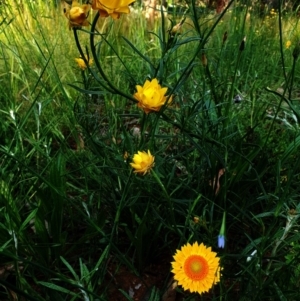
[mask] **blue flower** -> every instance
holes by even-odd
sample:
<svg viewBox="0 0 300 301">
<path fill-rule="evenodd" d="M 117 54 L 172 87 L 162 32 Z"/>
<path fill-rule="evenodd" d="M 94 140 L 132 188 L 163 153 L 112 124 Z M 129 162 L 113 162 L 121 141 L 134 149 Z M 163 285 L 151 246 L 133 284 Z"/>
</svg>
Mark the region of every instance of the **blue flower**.
<svg viewBox="0 0 300 301">
<path fill-rule="evenodd" d="M 225 246 L 225 236 L 223 235 L 218 235 L 218 247 L 220 248 L 224 248 Z"/>
<path fill-rule="evenodd" d="M 223 215 L 222 222 L 220 230 L 218 237 L 218 247 L 220 248 L 224 248 L 225 246 L 225 231 L 226 217 L 226 213 L 224 210 Z"/>
</svg>

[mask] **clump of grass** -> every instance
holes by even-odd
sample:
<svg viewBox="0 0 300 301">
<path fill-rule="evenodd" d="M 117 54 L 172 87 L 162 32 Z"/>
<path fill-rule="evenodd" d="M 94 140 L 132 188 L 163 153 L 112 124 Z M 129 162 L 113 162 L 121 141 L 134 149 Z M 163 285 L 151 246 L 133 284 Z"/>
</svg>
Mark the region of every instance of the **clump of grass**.
<svg viewBox="0 0 300 301">
<path fill-rule="evenodd" d="M 297 154 L 299 148 L 297 62 L 299 52 L 297 25 L 292 26 L 293 12 L 281 18 L 281 10 L 260 17 L 249 5 L 229 7 L 219 16 L 198 8 L 192 0 L 183 16 L 172 16 L 170 22 L 163 13 L 152 33 L 146 31 L 147 25 L 143 16 L 134 12 L 117 20 L 99 18 L 93 11 L 89 14 L 90 27 L 68 31 L 68 22 L 60 8 L 41 2 L 6 6 L 5 23 L 1 23 L 1 65 L 4 71 L 0 79 L 1 115 L 4 121 L 1 125 L 0 156 L 1 173 L 0 184 L 0 226 L 1 263 L 0 268 L 1 300 L 17 297 L 29 300 L 110 300 L 117 298 L 132 300 L 133 280 L 128 287 L 124 279 L 140 279 L 142 292 L 152 300 L 160 300 L 169 287 L 172 256 L 180 246 L 196 241 L 211 246 L 221 259 L 221 283 L 202 296 L 176 289 L 187 300 L 205 299 L 228 300 L 236 299 L 291 300 L 298 296 L 299 286 L 297 279 L 299 263 L 297 230 L 299 213 L 299 161 Z M 173 101 L 152 112 L 144 112 L 134 96 L 138 87 L 156 77 L 168 96 Z M 136 174 L 130 164 L 137 151 L 149 151 L 156 159 L 146 175 Z M 90 57 L 94 61 L 84 69 L 77 68 L 74 58 L 81 56 L 86 62 Z M 145 274 L 154 266 L 156 270 L 153 282 L 147 284 Z M 221 232 L 225 239 L 225 248 L 218 248 L 218 236 Z M 284 44 L 290 40 L 292 44 L 287 49 Z M 172 30 L 177 23 L 178 31 Z"/>
</svg>

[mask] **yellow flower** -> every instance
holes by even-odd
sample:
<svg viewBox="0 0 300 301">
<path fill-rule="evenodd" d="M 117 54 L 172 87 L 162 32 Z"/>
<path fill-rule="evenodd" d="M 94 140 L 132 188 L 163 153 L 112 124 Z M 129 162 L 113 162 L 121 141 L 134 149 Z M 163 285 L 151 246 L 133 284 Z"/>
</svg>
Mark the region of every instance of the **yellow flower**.
<svg viewBox="0 0 300 301">
<path fill-rule="evenodd" d="M 198 218 L 200 217 L 195 216 L 193 219 L 195 224 L 198 224 L 200 219 Z"/>
<path fill-rule="evenodd" d="M 159 84 L 156 78 L 151 81 L 146 80 L 143 87 L 139 85 L 136 86 L 137 92 L 133 95 L 136 100 L 137 98 L 138 102 L 138 107 L 142 108 L 145 112 L 147 114 L 154 111 L 159 111 L 161 108 L 165 103 L 167 99 L 167 95 L 166 97 L 165 95 L 167 91 L 167 88 L 162 88 Z M 169 104 L 172 100 L 172 96 L 168 99 Z"/>
<path fill-rule="evenodd" d="M 87 20 L 90 8 L 90 5 L 87 4 L 81 5 L 75 0 L 76 1 L 72 1 L 72 4 L 70 9 L 64 9 L 64 13 L 67 18 L 68 18 L 69 22 L 69 29 L 76 27 L 88 26 L 90 24 Z"/>
<path fill-rule="evenodd" d="M 174 256 L 175 261 L 171 263 L 172 265 L 172 273 L 174 273 L 174 279 L 178 281 L 178 284 L 182 286 L 185 290 L 189 290 L 192 292 L 197 292 L 200 294 L 204 292 L 208 292 L 211 287 L 216 283 L 220 281 L 220 269 L 219 262 L 220 258 L 216 257 L 216 253 L 211 251 L 211 247 L 207 248 L 202 242 L 199 246 L 196 241 L 193 245 L 189 244 L 184 245 L 181 250 L 177 250 L 176 254 Z"/>
<path fill-rule="evenodd" d="M 151 155 L 150 151 L 148 149 L 148 152 L 143 151 L 143 152 L 138 151 L 138 153 L 134 155 L 133 159 L 133 163 L 130 163 L 130 165 L 136 170 L 133 172 L 137 173 L 141 173 L 144 175 L 151 170 L 154 165 L 154 161 L 155 157 Z"/>
<path fill-rule="evenodd" d="M 99 10 L 100 16 L 102 17 L 106 17 L 110 16 L 114 19 L 119 19 L 121 14 L 127 14 L 130 12 L 129 5 L 135 1 L 136 0 L 93 0 L 92 4 L 92 8 L 95 10 Z"/>
<path fill-rule="evenodd" d="M 286 45 L 286 49 L 290 48 L 291 44 L 292 44 L 290 40 L 287 41 L 285 47 Z"/>
<path fill-rule="evenodd" d="M 79 67 L 80 68 L 83 70 L 85 70 L 87 67 L 84 60 L 81 58 L 75 58 L 75 60 L 77 64 Z M 91 66 L 93 63 L 93 59 L 91 58 L 87 58 L 89 57 L 85 56 L 87 61 L 88 61 L 88 65 Z"/>
</svg>

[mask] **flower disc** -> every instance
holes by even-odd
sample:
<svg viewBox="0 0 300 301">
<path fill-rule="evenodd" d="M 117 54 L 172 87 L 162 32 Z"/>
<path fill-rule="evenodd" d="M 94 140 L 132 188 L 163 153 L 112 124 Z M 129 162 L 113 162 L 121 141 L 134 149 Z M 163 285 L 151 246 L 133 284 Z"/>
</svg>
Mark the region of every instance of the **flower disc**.
<svg viewBox="0 0 300 301">
<path fill-rule="evenodd" d="M 190 255 L 192 256 L 188 257 L 184 263 L 184 271 L 187 276 L 191 279 L 197 281 L 204 279 L 207 275 L 209 271 L 209 266 L 206 260 L 202 256 L 196 255 Z"/>
</svg>

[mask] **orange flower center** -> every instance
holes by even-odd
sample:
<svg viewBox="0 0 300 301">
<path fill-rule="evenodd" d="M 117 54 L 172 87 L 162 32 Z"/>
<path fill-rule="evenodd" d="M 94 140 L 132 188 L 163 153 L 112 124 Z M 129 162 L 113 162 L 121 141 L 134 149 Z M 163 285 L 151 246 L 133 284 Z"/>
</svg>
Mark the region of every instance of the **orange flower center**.
<svg viewBox="0 0 300 301">
<path fill-rule="evenodd" d="M 187 276 L 191 279 L 195 281 L 203 280 L 207 275 L 209 271 L 209 266 L 206 260 L 206 259 L 201 256 L 197 255 L 192 255 L 188 257 L 184 263 L 184 271 Z"/>
<path fill-rule="evenodd" d="M 143 168 L 147 167 L 148 164 L 144 161 L 142 161 L 140 165 L 141 165 L 141 168 Z"/>
</svg>

